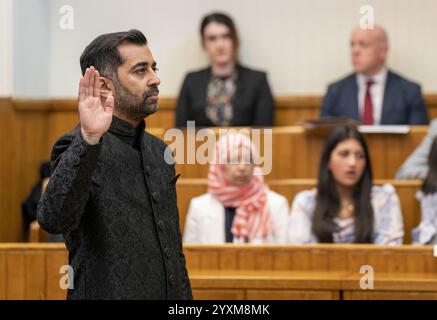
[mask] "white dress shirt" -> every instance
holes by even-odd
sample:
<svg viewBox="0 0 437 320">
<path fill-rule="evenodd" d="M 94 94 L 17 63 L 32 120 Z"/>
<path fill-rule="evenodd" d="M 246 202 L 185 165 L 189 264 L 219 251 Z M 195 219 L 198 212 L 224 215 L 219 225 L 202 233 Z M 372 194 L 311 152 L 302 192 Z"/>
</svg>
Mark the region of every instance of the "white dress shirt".
<svg viewBox="0 0 437 320">
<path fill-rule="evenodd" d="M 370 92 L 372 101 L 373 113 L 374 124 L 379 125 L 381 120 L 384 94 L 387 75 L 388 71 L 387 68 L 383 68 L 380 72 L 375 75 L 371 77 L 358 73 L 356 77 L 357 81 L 358 89 L 358 98 L 359 114 L 362 119 L 364 111 L 365 94 L 366 94 L 367 81 L 371 79 L 374 83 L 370 86 Z"/>
</svg>

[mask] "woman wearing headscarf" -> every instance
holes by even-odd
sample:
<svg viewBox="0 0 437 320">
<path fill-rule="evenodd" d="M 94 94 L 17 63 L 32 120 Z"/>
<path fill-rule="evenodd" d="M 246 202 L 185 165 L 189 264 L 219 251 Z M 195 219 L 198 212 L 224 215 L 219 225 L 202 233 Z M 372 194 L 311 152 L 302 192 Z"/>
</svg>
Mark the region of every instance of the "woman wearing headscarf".
<svg viewBox="0 0 437 320">
<path fill-rule="evenodd" d="M 261 168 L 256 165 L 259 155 L 258 150 L 246 135 L 240 134 L 230 134 L 221 137 L 216 146 L 215 161 L 210 166 L 208 178 L 208 193 L 192 199 L 189 207 L 185 225 L 184 238 L 184 243 L 218 244 L 225 243 L 285 243 L 289 208 L 286 198 L 270 190 L 264 180 Z"/>
</svg>

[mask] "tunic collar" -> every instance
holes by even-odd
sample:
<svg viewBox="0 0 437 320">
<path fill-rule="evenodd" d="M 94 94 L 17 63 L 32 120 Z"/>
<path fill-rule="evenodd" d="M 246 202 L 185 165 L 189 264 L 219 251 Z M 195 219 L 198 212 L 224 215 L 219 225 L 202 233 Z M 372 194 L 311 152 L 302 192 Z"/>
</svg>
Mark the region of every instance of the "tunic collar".
<svg viewBox="0 0 437 320">
<path fill-rule="evenodd" d="M 114 134 L 127 143 L 131 145 L 135 144 L 142 133 L 145 129 L 145 122 L 146 121 L 142 120 L 137 127 L 134 127 L 130 124 L 125 121 L 113 116 L 111 125 L 110 126 L 109 131 Z"/>
</svg>

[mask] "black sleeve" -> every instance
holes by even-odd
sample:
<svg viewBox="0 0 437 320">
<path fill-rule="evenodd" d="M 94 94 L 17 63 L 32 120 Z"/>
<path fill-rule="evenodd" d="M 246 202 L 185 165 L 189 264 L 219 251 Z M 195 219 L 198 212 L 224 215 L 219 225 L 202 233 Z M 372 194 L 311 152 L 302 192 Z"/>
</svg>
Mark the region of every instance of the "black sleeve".
<svg viewBox="0 0 437 320">
<path fill-rule="evenodd" d="M 188 88 L 189 82 L 189 76 L 187 75 L 184 80 L 183 84 L 180 91 L 176 107 L 176 127 L 186 127 L 188 118 L 188 110 L 190 106 L 189 96 L 188 92 L 189 92 Z"/>
<path fill-rule="evenodd" d="M 52 151 L 52 174 L 46 189 L 39 202 L 37 210 L 37 219 L 42 228 L 50 233 L 60 234 L 73 230 L 80 224 L 81 218 L 91 193 L 91 179 L 97 163 L 98 157 L 102 144 L 90 145 L 81 137 L 80 132 L 76 130 L 76 134 L 68 134 L 60 138 L 55 144 Z"/>
<path fill-rule="evenodd" d="M 262 77 L 255 109 L 255 113 L 252 126 L 256 126 L 269 127 L 273 126 L 275 107 L 273 97 L 268 83 L 266 74 L 262 72 Z"/>
</svg>

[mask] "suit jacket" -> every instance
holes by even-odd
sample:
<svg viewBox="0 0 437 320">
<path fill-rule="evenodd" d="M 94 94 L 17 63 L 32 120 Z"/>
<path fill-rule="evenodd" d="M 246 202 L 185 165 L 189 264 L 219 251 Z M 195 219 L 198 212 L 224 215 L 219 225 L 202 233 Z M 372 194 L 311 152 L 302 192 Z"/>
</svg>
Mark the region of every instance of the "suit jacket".
<svg viewBox="0 0 437 320">
<path fill-rule="evenodd" d="M 431 123 L 429 130 L 426 136 L 420 145 L 416 149 L 407 159 L 402 165 L 396 174 L 396 179 L 425 179 L 428 173 L 429 164 L 428 163 L 428 158 L 434 138 L 437 137 L 437 119 L 434 119 Z"/>
<path fill-rule="evenodd" d="M 233 108 L 233 118 L 231 124 L 233 126 L 272 126 L 274 114 L 274 101 L 267 80 L 266 74 L 263 72 L 256 71 L 237 65 L 238 78 L 237 79 L 237 88 L 232 102 Z M 215 126 L 207 117 L 205 112 L 207 89 L 211 74 L 211 68 L 207 68 L 196 72 L 189 73 L 184 80 L 179 96 L 176 108 L 176 127 L 186 127 L 187 121 L 194 120 L 197 126 L 204 127 Z"/>
<path fill-rule="evenodd" d="M 185 224 L 184 235 L 184 243 L 214 244 L 220 244 L 225 243 L 225 207 L 214 197 L 208 193 L 197 197 L 193 198 L 190 203 Z M 289 207 L 286 198 L 270 190 L 267 195 L 267 201 L 272 218 L 272 227 L 275 234 L 269 239 L 267 239 L 267 243 L 280 244 L 286 243 L 287 233 Z"/>
<path fill-rule="evenodd" d="M 99 144 L 89 145 L 81 136 L 80 126 L 60 138 L 55 144 L 52 151 L 53 173 L 38 206 L 37 217 L 41 227 L 51 233 L 63 233 L 69 253 L 69 264 L 73 269 L 74 288 L 68 290 L 68 299 L 191 299 L 191 290 L 185 264 L 180 231 L 176 195 L 174 166 L 166 164 L 163 156 L 166 145 L 157 138 L 144 131 L 144 121 L 136 129 L 114 116 L 112 123 Z"/>
<path fill-rule="evenodd" d="M 403 124 L 416 125 L 425 125 L 429 123 L 427 109 L 422 96 L 420 86 L 390 71 L 388 71 L 383 100 L 382 114 L 380 123 L 383 125 L 399 125 Z M 358 87 L 356 79 L 356 74 L 354 73 L 343 79 L 330 85 L 324 98 L 321 110 L 321 117 L 338 117 L 352 119 L 360 121 L 358 97 Z"/>
</svg>

